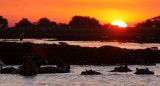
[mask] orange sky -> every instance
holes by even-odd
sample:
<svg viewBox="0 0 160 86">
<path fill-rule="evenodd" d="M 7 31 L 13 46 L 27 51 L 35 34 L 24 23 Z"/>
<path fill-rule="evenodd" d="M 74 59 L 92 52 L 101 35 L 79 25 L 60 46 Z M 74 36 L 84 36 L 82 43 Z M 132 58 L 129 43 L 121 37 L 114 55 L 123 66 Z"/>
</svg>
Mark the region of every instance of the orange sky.
<svg viewBox="0 0 160 86">
<path fill-rule="evenodd" d="M 14 24 L 23 18 L 28 18 L 30 21 L 35 22 L 40 18 L 45 17 L 46 17 L 53 21 L 57 22 L 68 23 L 74 15 L 87 16 L 94 17 L 100 21 L 100 23 L 105 24 L 103 23 L 108 23 L 115 20 L 120 20 L 124 21 L 130 26 L 135 26 L 133 25 L 144 20 L 148 18 L 154 17 L 160 15 L 160 0 L 1 0 L 0 3 L 0 15 L 8 19 L 9 23 L 9 26 L 14 26 Z"/>
</svg>

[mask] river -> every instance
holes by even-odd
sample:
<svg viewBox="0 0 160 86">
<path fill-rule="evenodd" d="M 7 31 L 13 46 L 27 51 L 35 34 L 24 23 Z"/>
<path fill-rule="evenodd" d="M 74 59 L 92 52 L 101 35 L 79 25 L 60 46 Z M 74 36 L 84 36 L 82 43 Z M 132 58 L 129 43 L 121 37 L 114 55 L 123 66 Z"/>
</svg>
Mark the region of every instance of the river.
<svg viewBox="0 0 160 86">
<path fill-rule="evenodd" d="M 143 49 L 147 48 L 156 47 L 159 49 L 160 49 L 160 43 L 142 43 L 126 42 L 121 42 L 113 41 L 115 42 L 100 41 L 56 41 L 56 39 L 24 39 L 21 41 L 18 39 L 0 39 L 0 42 L 12 42 L 23 43 L 27 42 L 39 44 L 54 44 L 52 43 L 58 44 L 60 42 L 65 42 L 69 44 L 70 45 L 79 45 L 83 47 L 98 47 L 107 45 L 112 46 L 120 47 L 120 48 L 135 49 Z"/>
<path fill-rule="evenodd" d="M 155 65 L 157 66 L 151 66 L 133 65 L 129 65 L 129 68 L 133 70 L 133 72 L 124 73 L 114 72 L 107 72 L 115 68 L 117 66 L 93 66 L 89 65 L 83 66 L 75 65 L 71 65 L 71 71 L 70 73 L 66 73 L 46 74 L 39 74 L 35 76 L 33 76 L 27 77 L 15 74 L 0 74 L 0 86 L 160 86 L 160 64 Z M 152 47 L 156 47 L 160 48 L 160 43 L 147 43 L 139 44 L 141 43 L 124 42 L 126 43 L 120 42 L 111 42 L 91 41 L 57 41 L 54 39 L 25 39 L 21 41 L 18 40 L 20 39 L 0 39 L 0 42 L 14 42 L 21 43 L 28 42 L 40 44 L 51 44 L 55 43 L 58 44 L 58 42 L 65 42 L 69 44 L 70 45 L 79 45 L 83 47 L 98 47 L 106 45 L 115 46 L 123 48 L 132 49 L 143 49 Z M 136 68 L 148 68 L 156 73 L 153 75 L 137 75 L 133 73 L 136 71 Z M 87 68 L 87 70 L 92 69 L 102 73 L 102 75 L 80 75 L 83 70 L 84 72 Z"/>
<path fill-rule="evenodd" d="M 134 71 L 132 72 L 125 73 L 113 72 L 107 72 L 115 68 L 117 66 L 92 66 L 88 65 L 84 66 L 75 65 L 71 65 L 71 72 L 69 73 L 65 73 L 47 74 L 39 74 L 35 76 L 26 77 L 24 76 L 13 74 L 14 75 L 8 74 L 0 74 L 0 86 L 160 86 L 160 82 L 159 84 L 160 78 L 160 64 L 155 65 L 157 66 L 147 66 L 131 65 L 127 66 Z M 146 67 L 155 72 L 155 75 L 137 75 L 133 73 L 135 72 L 137 67 L 140 68 L 146 68 Z M 80 75 L 82 71 L 92 69 L 102 73 L 102 75 Z"/>
</svg>

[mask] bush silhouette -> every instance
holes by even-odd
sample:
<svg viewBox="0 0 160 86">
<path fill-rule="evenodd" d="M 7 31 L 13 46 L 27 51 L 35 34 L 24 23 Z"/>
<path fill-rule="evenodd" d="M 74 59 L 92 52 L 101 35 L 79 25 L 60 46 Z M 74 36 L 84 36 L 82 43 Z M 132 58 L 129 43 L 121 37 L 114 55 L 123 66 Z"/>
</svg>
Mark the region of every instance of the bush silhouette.
<svg viewBox="0 0 160 86">
<path fill-rule="evenodd" d="M 136 28 L 160 28 L 160 16 L 152 18 L 151 19 L 147 19 L 145 22 L 139 23 L 136 25 Z"/>
<path fill-rule="evenodd" d="M 32 26 L 32 23 L 26 18 L 21 18 L 23 19 L 18 22 L 20 23 L 16 23 L 15 27 L 28 27 Z"/>
<path fill-rule="evenodd" d="M 57 26 L 56 22 L 52 22 L 47 18 L 43 18 L 39 19 L 39 21 L 37 22 L 37 26 L 40 27 L 56 27 Z"/>
<path fill-rule="evenodd" d="M 100 26 L 99 21 L 94 18 L 87 17 L 79 16 L 74 16 L 70 22 L 69 21 L 69 26 L 70 24 L 71 28 L 99 28 Z"/>
<path fill-rule="evenodd" d="M 4 28 L 8 27 L 8 20 L 4 18 L 1 16 L 0 17 L 0 28 Z"/>
<path fill-rule="evenodd" d="M 69 28 L 69 25 L 64 23 L 59 23 L 58 26 L 60 28 Z"/>
</svg>

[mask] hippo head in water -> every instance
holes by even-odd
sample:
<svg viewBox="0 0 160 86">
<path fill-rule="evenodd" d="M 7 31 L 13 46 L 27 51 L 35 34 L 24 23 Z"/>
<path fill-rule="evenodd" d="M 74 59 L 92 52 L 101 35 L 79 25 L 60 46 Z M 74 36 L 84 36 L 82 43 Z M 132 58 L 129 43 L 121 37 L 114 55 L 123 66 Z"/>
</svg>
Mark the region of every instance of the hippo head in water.
<svg viewBox="0 0 160 86">
<path fill-rule="evenodd" d="M 36 55 L 32 53 L 27 53 L 26 55 L 25 53 L 23 60 L 23 64 L 20 70 L 20 74 L 23 75 L 36 75 L 38 72 L 38 70 L 34 62 L 34 60 L 36 57 Z"/>
</svg>

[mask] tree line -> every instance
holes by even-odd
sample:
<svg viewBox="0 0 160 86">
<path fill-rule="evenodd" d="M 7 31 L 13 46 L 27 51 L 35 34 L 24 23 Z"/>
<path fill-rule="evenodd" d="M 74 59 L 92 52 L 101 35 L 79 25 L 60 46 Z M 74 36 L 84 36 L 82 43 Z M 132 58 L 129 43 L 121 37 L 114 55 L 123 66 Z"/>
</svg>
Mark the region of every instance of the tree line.
<svg viewBox="0 0 160 86">
<path fill-rule="evenodd" d="M 19 22 L 15 24 L 15 28 L 20 28 L 35 27 L 51 27 L 56 28 L 54 27 L 67 28 L 100 28 L 102 26 L 97 19 L 88 17 L 89 16 L 74 16 L 69 23 L 70 24 L 62 23 L 57 23 L 53 21 L 52 21 L 49 19 L 45 17 L 44 18 L 40 18 L 37 22 L 33 22 L 33 23 L 26 18 L 22 18 Z M 8 20 L 4 18 L 1 16 L 0 17 L 0 28 L 7 28 L 8 26 Z"/>
<path fill-rule="evenodd" d="M 26 18 L 22 18 L 19 22 L 15 24 L 15 28 L 19 28 L 34 27 L 48 27 L 57 28 L 55 27 L 64 28 L 115 28 L 113 27 L 118 28 L 118 26 L 114 26 L 108 23 L 109 24 L 105 24 L 103 25 L 98 22 L 100 21 L 94 18 L 92 18 L 88 16 L 73 16 L 69 23 L 70 24 L 62 23 L 57 23 L 45 17 L 44 18 L 40 18 L 37 22 L 33 22 L 33 23 Z M 146 20 L 142 22 L 136 24 L 135 27 L 136 28 L 138 29 L 141 28 L 139 29 L 143 28 L 141 29 L 148 28 L 160 28 L 160 16 L 156 16 L 158 17 L 154 17 Z M 7 19 L 2 17 L 1 15 L 0 17 L 0 28 L 7 28 L 8 26 L 8 21 Z"/>
<path fill-rule="evenodd" d="M 7 19 L 2 17 L 1 15 L 0 17 L 0 28 L 4 28 L 8 27 L 8 20 Z"/>
<path fill-rule="evenodd" d="M 154 17 L 146 20 L 140 23 L 136 24 L 136 26 L 134 27 L 143 29 L 146 28 L 160 28 L 160 16 L 156 16 L 158 17 Z"/>
</svg>

